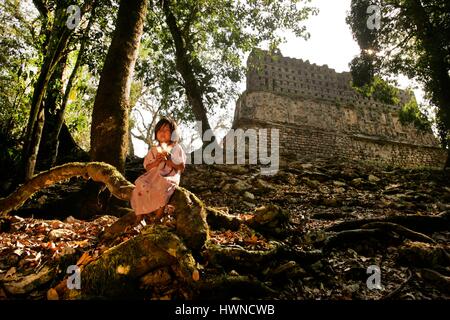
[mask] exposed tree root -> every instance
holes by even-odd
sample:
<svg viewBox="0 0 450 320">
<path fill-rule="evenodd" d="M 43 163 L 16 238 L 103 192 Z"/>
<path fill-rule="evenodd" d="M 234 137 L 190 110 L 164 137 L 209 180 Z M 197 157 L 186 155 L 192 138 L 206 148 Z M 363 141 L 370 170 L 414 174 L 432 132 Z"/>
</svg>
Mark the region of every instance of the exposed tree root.
<svg viewBox="0 0 450 320">
<path fill-rule="evenodd" d="M 326 238 L 324 242 L 324 250 L 328 251 L 334 249 L 351 247 L 349 248 L 357 248 L 366 245 L 374 247 L 383 247 L 387 246 L 391 244 L 400 244 L 401 240 L 393 233 L 389 230 L 384 230 L 376 228 L 377 229 L 361 229 L 349 230 L 341 231 L 337 233 Z"/>
<path fill-rule="evenodd" d="M 209 225 L 214 229 L 219 229 L 223 228 L 235 231 L 238 230 L 240 225 L 244 224 L 262 233 L 273 236 L 282 236 L 286 235 L 286 225 L 289 219 L 287 213 L 278 206 L 272 204 L 267 206 L 263 206 L 255 209 L 252 217 L 248 219 L 241 219 L 238 217 L 214 208 L 208 207 L 207 210 L 207 220 Z"/>
<path fill-rule="evenodd" d="M 407 279 L 394 290 L 382 297 L 381 300 L 387 300 L 396 298 L 397 296 L 401 291 L 411 280 L 413 276 L 413 273 L 408 268 L 408 275 Z"/>
<path fill-rule="evenodd" d="M 216 208 L 210 207 L 206 207 L 208 225 L 213 229 L 218 229 L 222 228 L 234 231 L 237 231 L 242 223 L 245 222 L 237 217 L 237 216 L 229 214 L 223 211 Z"/>
<path fill-rule="evenodd" d="M 247 271 L 255 271 L 255 266 L 259 266 L 259 269 L 275 261 L 284 260 L 292 260 L 304 265 L 313 263 L 322 258 L 323 254 L 320 250 L 304 251 L 286 248 L 280 244 L 271 242 L 271 247 L 267 250 L 248 250 L 238 246 L 223 246 L 212 244 L 207 244 L 205 254 L 208 261 L 215 265 L 219 265 L 226 268 Z"/>
<path fill-rule="evenodd" d="M 435 243 L 435 240 L 421 233 L 419 233 L 397 224 L 389 222 L 374 222 L 363 225 L 361 228 L 366 229 L 372 229 L 376 228 L 379 229 L 392 231 L 397 233 L 411 240 L 429 243 Z"/>
<path fill-rule="evenodd" d="M 220 276 L 218 277 L 195 283 L 194 286 L 198 292 L 201 299 L 208 299 L 208 297 L 216 299 L 229 299 L 233 297 L 240 297 L 244 298 L 253 297 L 265 297 L 275 295 L 277 291 L 275 291 L 262 282 L 254 278 L 251 278 L 247 276 Z"/>
<path fill-rule="evenodd" d="M 355 229 L 361 228 L 362 226 L 370 223 L 379 222 L 387 222 L 397 224 L 405 227 L 412 230 L 416 230 L 420 232 L 426 233 L 430 233 L 438 231 L 446 230 L 450 230 L 450 212 L 445 212 L 441 214 L 436 216 L 421 216 L 417 215 L 395 216 L 384 218 L 378 219 L 378 218 L 347 221 L 329 227 L 326 231 L 339 231 Z"/>
<path fill-rule="evenodd" d="M 60 296 L 68 298 L 109 297 L 117 297 L 125 295 L 133 296 L 137 294 L 139 281 L 140 278 L 160 268 L 170 267 L 179 281 L 188 286 L 193 282 L 193 274 L 197 272 L 196 263 L 189 250 L 178 237 L 165 226 L 148 226 L 142 230 L 141 234 L 106 251 L 97 259 L 89 262 L 86 266 L 82 266 L 81 277 L 81 290 L 78 297 L 74 296 L 72 291 L 59 292 Z"/>
<path fill-rule="evenodd" d="M 446 276 L 445 276 L 434 270 L 433 270 L 425 268 L 421 270 L 422 279 L 423 278 L 424 279 L 441 290 L 447 293 L 450 293 L 450 277 Z"/>
<path fill-rule="evenodd" d="M 176 221 L 176 234 L 182 238 L 188 248 L 192 250 L 196 256 L 209 238 L 209 227 L 206 218 L 206 209 L 204 203 L 193 193 L 181 187 L 177 187 L 169 202 L 175 209 L 173 214 Z"/>
<path fill-rule="evenodd" d="M 194 251 L 195 254 L 198 254 L 204 244 L 209 238 L 209 228 L 206 219 L 206 210 L 202 201 L 191 192 L 181 187 L 176 187 L 176 189 L 169 202 L 169 203 L 174 209 L 173 213 L 172 213 L 175 220 L 175 233 L 180 236 L 189 248 Z M 102 237 L 106 239 L 112 238 L 122 232 L 127 228 L 136 224 L 139 220 L 132 209 L 128 209 L 128 213 L 124 215 L 112 225 L 106 229 Z M 155 219 L 156 217 L 154 213 L 150 213 L 151 219 Z"/>
<path fill-rule="evenodd" d="M 446 266 L 450 265 L 450 256 L 447 252 L 444 247 L 440 245 L 430 244 L 420 242 L 406 241 L 403 245 L 399 247 L 398 252 L 398 260 L 400 264 L 411 266 L 422 267 L 429 267 Z"/>
<path fill-rule="evenodd" d="M 12 211 L 21 207 L 28 198 L 41 189 L 76 176 L 81 176 L 87 179 L 90 178 L 95 181 L 104 183 L 114 196 L 122 200 L 129 200 L 133 189 L 134 185 L 125 179 L 121 173 L 113 166 L 102 162 L 89 162 L 85 163 L 77 162 L 62 165 L 41 173 L 32 178 L 7 197 L 0 199 L 0 215 L 5 215 Z"/>
</svg>

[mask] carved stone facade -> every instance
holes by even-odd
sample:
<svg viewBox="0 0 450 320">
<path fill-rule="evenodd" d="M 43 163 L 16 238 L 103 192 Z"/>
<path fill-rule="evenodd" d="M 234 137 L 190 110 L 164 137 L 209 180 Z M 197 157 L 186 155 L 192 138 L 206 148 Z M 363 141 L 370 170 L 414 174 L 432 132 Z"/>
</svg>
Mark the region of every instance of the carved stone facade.
<svg viewBox="0 0 450 320">
<path fill-rule="evenodd" d="M 279 53 L 273 57 L 264 52 L 250 54 L 248 61 L 247 89 L 237 101 L 232 129 L 264 128 L 271 129 L 279 129 L 280 152 L 281 158 L 294 159 L 338 157 L 406 167 L 428 166 L 435 167 L 442 167 L 446 158 L 445 152 L 441 149 L 438 141 L 432 133 L 417 130 L 413 125 L 402 125 L 399 120 L 400 107 L 381 103 L 364 97 L 355 92 L 350 85 L 351 77 L 349 73 L 338 73 L 326 66 L 318 66 L 302 60 L 284 57 Z M 409 98 L 406 92 L 401 91 L 401 99 L 404 103 Z"/>
</svg>

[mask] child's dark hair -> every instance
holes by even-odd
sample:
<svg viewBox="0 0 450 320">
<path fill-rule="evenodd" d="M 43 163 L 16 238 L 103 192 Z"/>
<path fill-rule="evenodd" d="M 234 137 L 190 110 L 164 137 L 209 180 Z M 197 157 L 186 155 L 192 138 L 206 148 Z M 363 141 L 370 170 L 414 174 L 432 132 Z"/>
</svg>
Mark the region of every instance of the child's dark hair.
<svg viewBox="0 0 450 320">
<path fill-rule="evenodd" d="M 178 142 L 180 138 L 179 134 L 178 133 L 178 126 L 175 120 L 166 117 L 162 117 L 157 123 L 155 126 L 154 137 L 156 141 L 157 139 L 157 132 L 158 132 L 160 128 L 167 124 L 169 126 L 171 133 L 171 142 Z"/>
</svg>

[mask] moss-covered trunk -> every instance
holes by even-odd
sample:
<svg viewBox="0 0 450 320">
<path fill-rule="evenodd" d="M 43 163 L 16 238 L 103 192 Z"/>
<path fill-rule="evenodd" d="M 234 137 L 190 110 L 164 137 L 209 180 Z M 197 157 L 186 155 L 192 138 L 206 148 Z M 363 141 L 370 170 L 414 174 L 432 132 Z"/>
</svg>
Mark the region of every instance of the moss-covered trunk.
<svg viewBox="0 0 450 320">
<path fill-rule="evenodd" d="M 147 0 L 131 0 L 127 1 L 121 1 L 115 30 L 102 72 L 93 110 L 91 129 L 91 148 L 90 152 L 91 160 L 106 162 L 115 166 L 120 172 L 124 173 L 126 155 L 128 148 L 128 121 L 130 93 L 130 89 L 135 63 L 137 58 L 139 45 L 143 30 L 147 4 Z"/>
<path fill-rule="evenodd" d="M 196 263 L 189 250 L 178 236 L 165 226 L 151 226 L 145 228 L 138 236 L 120 244 L 103 253 L 100 258 L 87 265 L 81 272 L 81 297 L 122 297 L 126 296 L 131 297 L 139 294 L 139 288 L 145 285 L 146 279 L 142 277 L 160 268 L 169 267 L 169 277 L 182 283 L 187 289 L 193 280 L 193 275 L 196 271 Z"/>
</svg>

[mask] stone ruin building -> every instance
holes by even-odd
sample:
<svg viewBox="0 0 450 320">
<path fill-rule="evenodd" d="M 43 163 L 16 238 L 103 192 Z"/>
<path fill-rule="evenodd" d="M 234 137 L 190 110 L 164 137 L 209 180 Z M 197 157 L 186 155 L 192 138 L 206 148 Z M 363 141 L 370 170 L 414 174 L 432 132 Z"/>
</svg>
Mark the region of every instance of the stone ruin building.
<svg viewBox="0 0 450 320">
<path fill-rule="evenodd" d="M 399 120 L 400 106 L 384 104 L 358 94 L 351 86 L 351 74 L 347 72 L 339 73 L 327 66 L 320 66 L 298 59 L 283 57 L 279 51 L 271 55 L 265 51 L 260 50 L 252 52 L 247 61 L 248 70 L 246 90 L 237 100 L 232 129 L 267 128 L 269 132 L 274 128 L 279 129 L 279 147 L 280 159 L 297 160 L 317 158 L 341 158 L 402 167 L 417 167 L 422 166 L 443 167 L 446 158 L 446 154 L 431 131 L 425 132 L 418 130 L 412 124 L 402 125 Z M 412 98 L 402 89 L 399 98 L 403 103 Z M 270 133 L 268 140 L 270 146 Z"/>
</svg>

